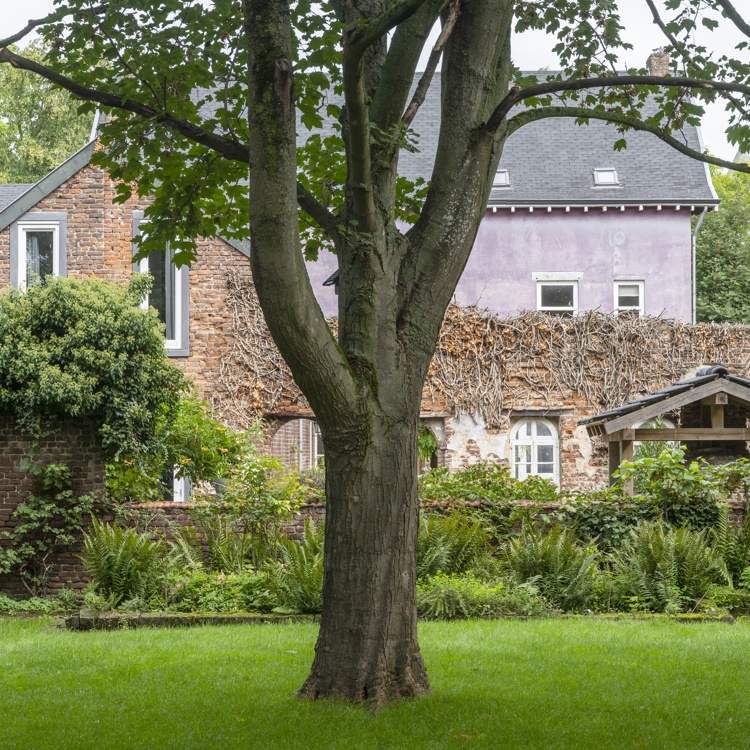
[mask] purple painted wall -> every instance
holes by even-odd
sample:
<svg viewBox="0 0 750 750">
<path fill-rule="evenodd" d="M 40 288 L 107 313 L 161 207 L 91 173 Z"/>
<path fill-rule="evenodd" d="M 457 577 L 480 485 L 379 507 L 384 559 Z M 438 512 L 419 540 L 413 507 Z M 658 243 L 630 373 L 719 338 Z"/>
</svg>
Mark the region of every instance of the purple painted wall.
<svg viewBox="0 0 750 750">
<path fill-rule="evenodd" d="M 488 211 L 480 227 L 475 245 L 456 292 L 456 300 L 463 305 L 476 304 L 504 316 L 537 307 L 536 284 L 531 275 L 535 272 L 581 273 L 578 289 L 578 311 L 598 309 L 608 313 L 614 309 L 614 281 L 643 281 L 645 313 L 691 321 L 691 223 L 689 210 L 645 208 L 640 212 L 637 206 L 624 209 L 610 208 L 606 213 L 600 208 L 572 209 L 567 214 L 564 208 L 535 208 L 533 213 L 519 206 L 513 214 L 508 208 L 498 208 L 497 212 Z M 332 287 L 322 288 L 322 283 L 336 268 L 335 256 L 324 251 L 319 262 L 309 266 L 313 287 L 326 315 L 337 314 L 336 298 Z"/>
</svg>

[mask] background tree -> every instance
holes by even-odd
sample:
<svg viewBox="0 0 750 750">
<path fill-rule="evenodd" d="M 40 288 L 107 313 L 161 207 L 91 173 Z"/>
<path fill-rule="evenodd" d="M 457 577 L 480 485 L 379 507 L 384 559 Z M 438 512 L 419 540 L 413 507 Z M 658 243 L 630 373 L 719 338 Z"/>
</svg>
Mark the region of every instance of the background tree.
<svg viewBox="0 0 750 750">
<path fill-rule="evenodd" d="M 78 103 L 65 91 L 28 71 L 10 66 L 0 66 L 0 183 L 34 183 L 86 144 L 90 136 L 93 119 L 91 115 L 78 115 Z M 15 52 L 31 60 L 42 61 L 47 47 L 40 41 L 34 41 L 24 49 L 13 48 Z"/>
<path fill-rule="evenodd" d="M 747 174 L 728 172 L 714 168 L 712 172 L 713 182 L 721 201 L 718 211 L 707 214 L 697 236 L 696 261 L 697 292 L 696 311 L 698 321 L 750 323 L 750 178 Z"/>
<path fill-rule="evenodd" d="M 323 612 L 315 660 L 301 694 L 383 703 L 394 698 L 422 694 L 430 688 L 416 636 L 417 436 L 422 387 L 445 312 L 472 247 L 506 138 L 527 123 L 552 116 L 612 122 L 614 147 L 624 148 L 628 129 L 646 130 L 692 157 L 724 166 L 730 163 L 691 151 L 680 137 L 681 126 L 699 122 L 704 103 L 722 97 L 730 103 L 729 139 L 750 147 L 750 63 L 747 50 L 750 28 L 730 0 L 669 0 L 665 18 L 653 0 L 645 0 L 676 62 L 669 76 L 651 76 L 644 70 L 617 71 L 618 53 L 625 48 L 615 0 L 262 0 L 112 0 L 101 6 L 86 0 L 57 0 L 57 11 L 0 43 L 0 61 L 37 73 L 113 115 L 102 131 L 103 152 L 96 158 L 120 182 L 118 198 L 153 193 L 141 253 L 171 243 L 179 263 L 195 258 L 195 236 L 245 237 L 250 229 L 253 280 L 271 333 L 320 423 L 325 445 L 327 515 Z M 430 186 L 410 184 L 398 176 L 399 151 L 414 146 L 410 126 L 442 57 L 441 127 Z M 562 71 L 538 78 L 524 78 L 512 64 L 511 30 L 540 29 L 556 36 Z M 314 297 L 301 248 L 313 257 L 322 243 L 335 250 L 339 269 L 339 335 L 333 336 Z M 722 22 L 735 26 L 748 40 L 718 58 L 694 38 L 696 26 L 712 31 Z M 7 47 L 36 27 L 56 44 L 43 65 L 15 54 Z M 443 30 L 414 91 L 412 86 L 419 57 L 434 24 L 439 21 Z M 335 129 L 296 147 L 297 112 L 308 129 L 329 117 Z M 398 217 L 414 223 L 407 232 L 398 228 Z M 641 112 L 650 95 L 656 106 Z"/>
</svg>

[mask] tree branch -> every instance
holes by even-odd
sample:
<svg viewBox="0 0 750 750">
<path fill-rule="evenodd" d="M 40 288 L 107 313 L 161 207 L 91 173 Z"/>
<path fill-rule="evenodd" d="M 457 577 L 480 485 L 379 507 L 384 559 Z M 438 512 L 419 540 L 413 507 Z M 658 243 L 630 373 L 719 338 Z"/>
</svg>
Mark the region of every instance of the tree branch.
<svg viewBox="0 0 750 750">
<path fill-rule="evenodd" d="M 400 0 L 389 6 L 386 11 L 363 24 L 358 22 L 350 27 L 347 33 L 349 44 L 353 50 L 362 55 L 366 49 L 392 29 L 416 13 L 426 0 Z"/>
<path fill-rule="evenodd" d="M 130 99 L 124 99 L 119 96 L 83 86 L 43 65 L 13 53 L 4 47 L 0 52 L 0 63 L 7 63 L 15 67 L 33 72 L 65 89 L 81 99 L 98 103 L 104 106 L 130 112 L 159 123 L 182 135 L 187 139 L 205 146 L 221 154 L 228 159 L 249 164 L 249 151 L 246 145 L 228 138 L 210 132 L 190 122 L 172 117 L 168 112 L 158 110 Z"/>
<path fill-rule="evenodd" d="M 460 11 L 460 0 L 453 0 L 449 8 L 449 13 L 431 53 L 425 70 L 416 88 L 413 96 L 401 119 L 403 126 L 408 127 L 413 120 L 419 108 L 423 103 L 445 46 L 456 24 Z"/>
<path fill-rule="evenodd" d="M 334 243 L 337 243 L 343 239 L 338 229 L 338 223 L 336 217 L 318 201 L 310 191 L 308 191 L 299 181 L 296 183 L 297 201 L 299 207 L 315 220 L 318 225 L 325 231 Z"/>
<path fill-rule="evenodd" d="M 68 15 L 77 14 L 99 14 L 105 12 L 109 7 L 108 3 L 90 8 L 73 11 L 68 9 L 58 9 L 44 18 L 28 21 L 27 26 L 15 34 L 3 40 L 0 40 L 0 48 L 4 48 L 20 40 L 29 34 L 36 28 L 43 25 L 56 22 Z"/>
<path fill-rule="evenodd" d="M 698 152 L 657 127 L 619 113 L 604 112 L 575 107 L 545 107 L 528 111 L 520 113 L 506 122 L 508 136 L 525 125 L 538 120 L 556 117 L 570 117 L 602 120 L 625 126 L 637 130 L 651 133 L 676 150 L 696 160 L 722 167 L 750 174 L 750 165 L 742 163 L 736 163 Z"/>
<path fill-rule="evenodd" d="M 716 0 L 721 7 L 724 13 L 744 35 L 750 37 L 750 25 L 740 14 L 729 0 Z"/>
<path fill-rule="evenodd" d="M 684 43 L 679 41 L 669 30 L 663 20 L 653 0 L 645 0 L 651 11 L 654 22 L 657 25 L 673 47 L 681 56 L 683 60 L 688 62 L 697 70 L 704 71 L 696 63 L 689 51 Z M 736 97 L 729 93 L 724 92 L 724 96 L 728 100 L 742 113 L 747 116 L 748 110 L 746 106 Z"/>
<path fill-rule="evenodd" d="M 547 82 L 532 86 L 512 89 L 495 109 L 484 128 L 485 132 L 491 133 L 497 130 L 512 107 L 526 99 L 553 93 L 619 86 L 660 86 L 740 93 L 750 97 L 750 85 L 737 83 L 728 83 L 683 77 L 623 75 L 617 76 Z"/>
</svg>

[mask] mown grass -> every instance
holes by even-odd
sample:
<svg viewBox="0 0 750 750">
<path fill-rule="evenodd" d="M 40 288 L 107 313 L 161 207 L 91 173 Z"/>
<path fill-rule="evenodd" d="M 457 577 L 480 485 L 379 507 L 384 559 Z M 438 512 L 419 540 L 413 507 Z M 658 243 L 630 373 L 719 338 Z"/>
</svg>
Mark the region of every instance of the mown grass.
<svg viewBox="0 0 750 750">
<path fill-rule="evenodd" d="M 737 748 L 750 746 L 750 624 L 683 624 L 665 621 L 543 620 L 420 624 L 420 637 L 434 692 L 425 699 L 394 705 L 374 715 L 360 708 L 331 703 L 308 703 L 294 697 L 312 659 L 316 625 L 306 624 L 78 633 L 55 630 L 51 620 L 0 620 L 0 749 L 77 750 L 232 748 L 396 750 L 438 750 L 444 748 L 581 749 L 638 748 Z"/>
</svg>

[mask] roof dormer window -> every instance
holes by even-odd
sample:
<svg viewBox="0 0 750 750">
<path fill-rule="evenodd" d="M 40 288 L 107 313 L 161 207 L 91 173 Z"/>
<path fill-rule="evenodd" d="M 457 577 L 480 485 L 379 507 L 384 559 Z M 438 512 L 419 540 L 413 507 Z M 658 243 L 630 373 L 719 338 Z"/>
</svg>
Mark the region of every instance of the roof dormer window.
<svg viewBox="0 0 750 750">
<path fill-rule="evenodd" d="M 506 169 L 498 169 L 495 175 L 493 182 L 493 188 L 499 188 L 510 187 L 510 182 L 509 171 Z"/>
<path fill-rule="evenodd" d="M 620 185 L 617 170 L 613 168 L 596 168 L 594 171 L 594 186 L 615 187 Z"/>
</svg>

